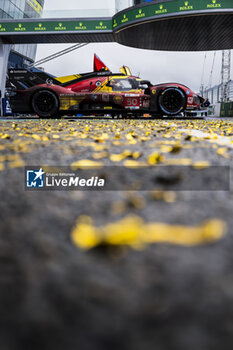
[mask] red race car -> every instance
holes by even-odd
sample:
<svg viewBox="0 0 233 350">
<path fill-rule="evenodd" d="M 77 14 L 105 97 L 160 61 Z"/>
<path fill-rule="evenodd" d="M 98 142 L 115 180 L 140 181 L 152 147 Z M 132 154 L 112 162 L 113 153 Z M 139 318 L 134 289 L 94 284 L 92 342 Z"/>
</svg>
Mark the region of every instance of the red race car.
<svg viewBox="0 0 233 350">
<path fill-rule="evenodd" d="M 73 75 L 64 77 L 54 77 L 46 73 L 34 70 L 18 69 L 10 69 L 8 74 L 10 84 L 14 86 L 13 90 L 8 91 L 12 112 L 22 114 L 36 114 L 43 118 L 55 118 L 62 115 L 74 115 L 78 114 L 87 115 L 98 115 L 109 114 L 113 116 L 139 116 L 146 115 L 151 117 L 166 116 L 173 116 L 183 114 L 190 115 L 191 111 L 198 110 L 203 102 L 203 98 L 194 93 L 191 89 L 181 84 L 175 83 L 167 83 L 154 85 L 147 81 L 131 75 L 129 68 L 123 65 L 120 69 L 121 73 L 112 73 L 99 58 L 95 54 L 94 61 L 94 71 L 90 73 Z"/>
</svg>

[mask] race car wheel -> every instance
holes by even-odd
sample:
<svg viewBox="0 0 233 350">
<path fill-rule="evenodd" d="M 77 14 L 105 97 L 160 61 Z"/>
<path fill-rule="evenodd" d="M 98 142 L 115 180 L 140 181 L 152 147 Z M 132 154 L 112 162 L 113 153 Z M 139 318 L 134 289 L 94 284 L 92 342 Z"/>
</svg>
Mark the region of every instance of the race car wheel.
<svg viewBox="0 0 233 350">
<path fill-rule="evenodd" d="M 179 88 L 170 87 L 161 92 L 158 99 L 158 102 L 160 110 L 166 115 L 176 115 L 180 113 L 185 110 L 186 103 L 186 99 L 185 94 L 182 90 L 178 89 Z"/>
<path fill-rule="evenodd" d="M 43 118 L 50 118 L 55 117 L 58 112 L 59 108 L 59 101 L 57 96 L 53 91 L 49 90 L 39 90 L 33 95 L 32 100 L 32 106 L 35 113 L 39 116 Z"/>
</svg>

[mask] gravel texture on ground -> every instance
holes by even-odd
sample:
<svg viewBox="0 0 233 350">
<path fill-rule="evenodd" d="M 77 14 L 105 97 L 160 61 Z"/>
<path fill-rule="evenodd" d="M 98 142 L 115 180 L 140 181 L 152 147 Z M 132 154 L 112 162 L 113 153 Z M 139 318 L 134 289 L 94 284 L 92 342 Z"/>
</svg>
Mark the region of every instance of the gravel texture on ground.
<svg viewBox="0 0 233 350">
<path fill-rule="evenodd" d="M 68 119 L 58 120 L 0 120 L 0 332 L 1 350 L 101 350 L 105 349 L 138 350 L 229 350 L 233 349 L 233 214 L 232 183 L 228 191 L 182 191 L 183 178 L 168 172 L 162 175 L 162 188 L 144 192 L 143 182 L 148 178 L 141 178 L 138 191 L 25 191 L 25 166 L 83 166 L 97 162 L 101 167 L 114 166 L 116 181 L 123 182 L 117 175 L 120 168 L 124 167 L 126 172 L 132 166 L 188 165 L 200 172 L 211 166 L 231 166 L 233 155 L 233 122 L 229 120 L 214 119 L 202 120 L 78 120 Z M 202 233 L 206 222 L 219 223 L 219 232 L 215 232 L 217 224 L 208 226 L 208 237 Z M 180 191 L 170 190 L 176 180 L 180 185 Z M 82 245 L 87 234 L 91 237 L 84 249 Z M 164 234 L 158 228 L 159 223 L 164 224 Z M 144 245 L 138 245 L 146 236 L 148 242 Z M 190 189 L 196 185 L 190 177 Z M 219 172 L 213 175 L 219 183 Z M 95 235 L 101 235 L 101 239 L 95 242 Z M 198 239 L 193 244 L 193 234 Z"/>
</svg>

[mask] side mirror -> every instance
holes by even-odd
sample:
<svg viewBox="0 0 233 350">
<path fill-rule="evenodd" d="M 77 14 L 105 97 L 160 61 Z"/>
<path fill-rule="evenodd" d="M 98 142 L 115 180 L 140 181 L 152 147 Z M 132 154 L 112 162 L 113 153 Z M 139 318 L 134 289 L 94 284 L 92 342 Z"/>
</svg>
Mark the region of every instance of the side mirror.
<svg viewBox="0 0 233 350">
<path fill-rule="evenodd" d="M 150 81 L 146 80 L 139 81 L 139 84 L 142 85 L 148 85 L 148 87 L 151 87 L 152 85 Z"/>
</svg>

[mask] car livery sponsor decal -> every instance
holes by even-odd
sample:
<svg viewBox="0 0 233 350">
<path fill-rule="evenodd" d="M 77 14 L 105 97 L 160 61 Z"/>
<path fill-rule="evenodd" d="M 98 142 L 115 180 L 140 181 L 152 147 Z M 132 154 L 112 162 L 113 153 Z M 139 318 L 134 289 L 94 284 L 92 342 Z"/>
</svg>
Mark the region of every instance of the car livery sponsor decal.
<svg viewBox="0 0 233 350">
<path fill-rule="evenodd" d="M 141 95 L 139 94 L 135 94 L 131 93 L 129 94 L 125 94 L 126 97 L 138 97 Z"/>
<path fill-rule="evenodd" d="M 107 94 L 103 94 L 102 97 L 102 101 L 105 102 L 109 102 L 109 95 Z"/>
<path fill-rule="evenodd" d="M 123 97 L 121 95 L 117 95 L 113 97 L 115 98 L 113 99 L 116 104 L 121 104 L 123 101 Z"/>
<path fill-rule="evenodd" d="M 96 95 L 91 95 L 91 99 L 94 101 L 96 101 L 98 98 L 98 96 Z"/>
<path fill-rule="evenodd" d="M 101 86 L 101 81 L 99 80 L 97 81 L 96 82 L 96 86 L 99 87 Z"/>
<path fill-rule="evenodd" d="M 190 104 L 193 104 L 193 97 L 188 97 L 187 101 L 189 105 Z"/>
</svg>

